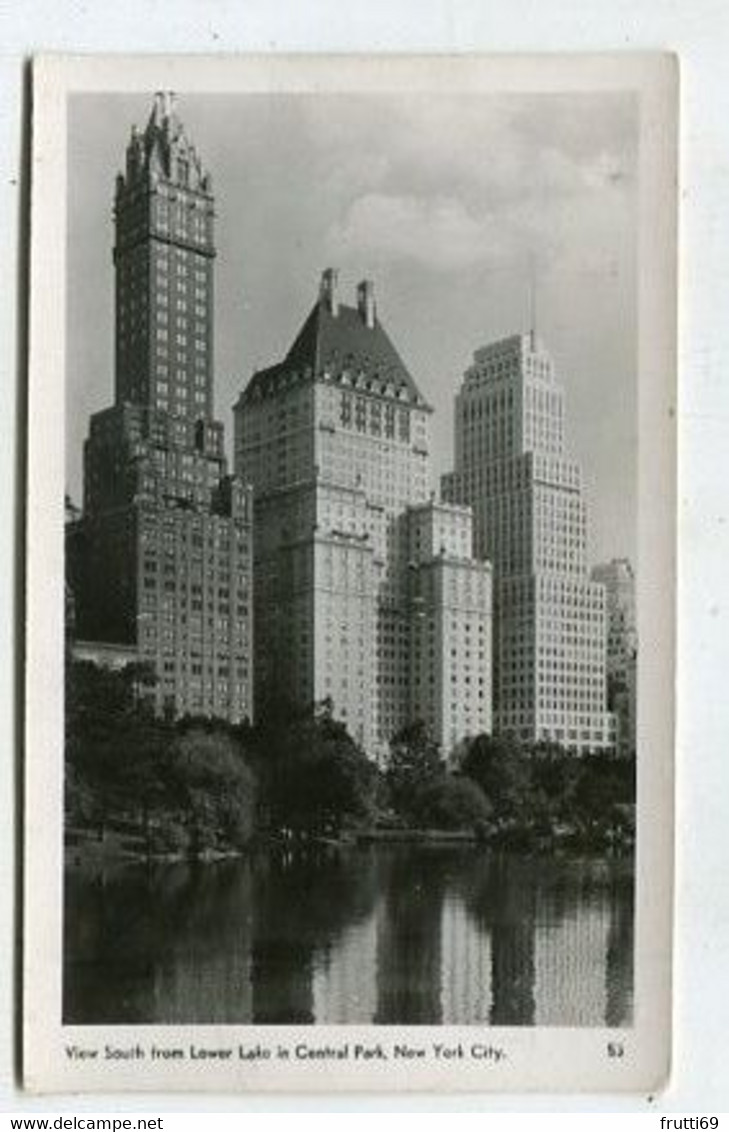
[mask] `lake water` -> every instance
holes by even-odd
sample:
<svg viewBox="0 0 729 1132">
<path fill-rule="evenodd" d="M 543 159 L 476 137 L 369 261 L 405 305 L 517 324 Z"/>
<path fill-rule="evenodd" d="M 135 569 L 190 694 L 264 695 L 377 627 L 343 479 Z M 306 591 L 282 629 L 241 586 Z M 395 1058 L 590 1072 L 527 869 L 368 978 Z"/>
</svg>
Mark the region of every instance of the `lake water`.
<svg viewBox="0 0 729 1132">
<path fill-rule="evenodd" d="M 505 856 L 471 848 L 448 849 L 398 846 L 255 856 L 248 860 L 212 865 L 135 866 L 93 875 L 71 868 L 65 876 L 64 1021 L 68 1023 L 294 1023 L 450 1024 L 624 1026 L 632 1022 L 633 956 L 633 860 Z"/>
</svg>

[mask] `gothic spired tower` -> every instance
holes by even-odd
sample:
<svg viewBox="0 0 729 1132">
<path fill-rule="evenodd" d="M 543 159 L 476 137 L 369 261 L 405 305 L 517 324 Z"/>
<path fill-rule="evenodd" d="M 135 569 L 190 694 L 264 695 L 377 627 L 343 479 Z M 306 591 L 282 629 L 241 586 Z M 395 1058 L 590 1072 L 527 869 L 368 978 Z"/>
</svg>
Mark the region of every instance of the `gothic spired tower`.
<svg viewBox="0 0 729 1132">
<path fill-rule="evenodd" d="M 158 94 L 144 135 L 133 128 L 126 156 L 126 172 L 117 176 L 115 210 L 116 354 L 116 402 L 143 403 L 187 420 L 212 417 L 214 206 L 210 179 L 175 112 L 171 94 Z"/>
<path fill-rule="evenodd" d="M 138 659 L 150 663 L 156 672 L 156 706 L 170 712 L 213 715 L 237 721 L 251 714 L 252 551 L 250 491 L 227 473 L 222 424 L 213 418 L 213 326 L 214 204 L 210 180 L 175 111 L 171 95 L 158 94 L 144 133 L 132 129 L 124 172 L 117 177 L 115 204 L 115 405 L 93 416 L 84 455 L 84 509 L 81 538 L 76 537 L 76 613 L 79 637 L 136 646 Z"/>
</svg>

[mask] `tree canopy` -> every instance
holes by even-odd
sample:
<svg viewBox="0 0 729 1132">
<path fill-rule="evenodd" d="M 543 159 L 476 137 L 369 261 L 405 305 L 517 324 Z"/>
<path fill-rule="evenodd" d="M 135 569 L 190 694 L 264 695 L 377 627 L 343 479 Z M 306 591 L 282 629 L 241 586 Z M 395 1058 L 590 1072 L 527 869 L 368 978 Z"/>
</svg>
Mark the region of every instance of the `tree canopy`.
<svg viewBox="0 0 729 1132">
<path fill-rule="evenodd" d="M 258 769 L 269 820 L 272 825 L 300 832 L 336 833 L 346 824 L 366 821 L 372 817 L 376 788 L 377 769 L 348 733 L 344 724 L 334 719 L 330 702 L 326 701 L 313 707 L 280 715 L 264 724 L 259 739 Z"/>
<path fill-rule="evenodd" d="M 462 742 L 457 766 L 450 769 L 424 723 L 415 721 L 394 735 L 383 774 L 351 736 L 328 700 L 302 709 L 284 701 L 269 706 L 258 723 L 232 726 L 221 720 L 156 718 L 147 695 L 155 677 L 147 665 L 131 665 L 117 672 L 73 660 L 67 668 L 66 727 L 66 802 L 69 824 L 84 827 L 135 824 L 151 850 L 191 851 L 238 849 L 259 834 L 335 838 L 343 829 L 372 826 L 376 821 L 414 828 L 486 830 L 489 836 L 512 835 L 540 841 L 562 828 L 590 838 L 613 837 L 616 829 L 630 839 L 632 809 L 635 799 L 635 763 L 607 753 L 578 757 L 554 745 L 523 746 L 507 738 L 482 735 Z"/>
<path fill-rule="evenodd" d="M 473 780 L 444 773 L 438 778 L 434 779 L 416 791 L 412 805 L 413 816 L 420 827 L 447 830 L 478 830 L 491 818 L 492 806 L 480 787 Z"/>
<path fill-rule="evenodd" d="M 439 748 L 422 721 L 417 721 L 402 728 L 392 739 L 385 772 L 385 777 L 391 802 L 396 811 L 407 816 L 411 815 L 416 792 L 442 776 L 445 771 Z"/>
</svg>

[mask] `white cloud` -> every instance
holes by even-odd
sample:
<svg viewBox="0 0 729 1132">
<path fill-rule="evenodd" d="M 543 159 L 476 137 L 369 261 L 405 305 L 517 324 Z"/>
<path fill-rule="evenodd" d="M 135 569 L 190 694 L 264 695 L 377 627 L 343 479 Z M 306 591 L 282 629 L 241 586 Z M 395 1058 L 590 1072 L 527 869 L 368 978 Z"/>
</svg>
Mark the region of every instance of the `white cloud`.
<svg viewBox="0 0 729 1132">
<path fill-rule="evenodd" d="M 495 216 L 475 217 L 460 200 L 445 196 L 422 197 L 375 192 L 363 195 L 354 201 L 342 219 L 331 227 L 327 235 L 327 247 L 330 257 L 343 260 L 374 259 L 389 261 L 408 259 L 426 267 L 448 271 L 471 266 L 491 257 L 502 258 L 514 250 L 509 234 L 497 221 Z"/>
<path fill-rule="evenodd" d="M 590 172 L 590 177 L 600 177 L 599 189 L 586 187 L 570 196 L 549 197 L 537 192 L 498 207 L 475 209 L 456 196 L 437 194 L 366 192 L 352 200 L 341 218 L 329 227 L 325 238 L 326 255 L 333 263 L 392 263 L 405 260 L 432 271 L 451 272 L 484 265 L 498 266 L 506 262 L 517 263 L 535 255 L 542 268 L 562 269 L 568 263 L 582 271 L 606 269 L 624 254 L 627 219 L 630 213 L 623 190 L 612 182 L 606 188 L 604 174 Z"/>
<path fill-rule="evenodd" d="M 585 114 L 572 101 L 568 115 L 564 106 L 457 98 L 424 102 L 414 97 L 382 114 L 378 133 L 372 132 L 372 119 L 354 122 L 349 133 L 336 132 L 338 154 L 329 151 L 332 173 L 326 192 L 331 214 L 324 226 L 326 255 L 332 262 L 382 264 L 406 261 L 427 269 L 449 272 L 534 256 L 551 269 L 568 258 L 603 269 L 606 256 L 613 259 L 635 188 L 630 147 L 617 127 L 600 138 L 577 128 Z M 323 133 L 318 134 L 319 142 L 326 149 Z"/>
</svg>

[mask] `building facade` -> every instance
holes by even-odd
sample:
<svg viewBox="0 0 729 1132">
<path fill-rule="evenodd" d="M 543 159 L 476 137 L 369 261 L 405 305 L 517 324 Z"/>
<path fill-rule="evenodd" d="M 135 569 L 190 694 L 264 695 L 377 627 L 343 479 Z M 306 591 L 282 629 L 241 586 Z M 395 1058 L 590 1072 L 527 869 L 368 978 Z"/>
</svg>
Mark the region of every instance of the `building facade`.
<svg viewBox="0 0 729 1132">
<path fill-rule="evenodd" d="M 589 579 L 586 561 L 586 510 L 579 467 L 566 450 L 565 394 L 549 355 L 533 334 L 514 336 L 477 350 L 455 401 L 455 469 L 442 479 L 443 498 L 471 505 L 474 517 L 476 555 L 491 560 L 494 572 L 494 729 L 525 742 L 554 742 L 581 754 L 614 746 L 614 721 L 607 709 L 605 653 L 605 588 Z"/>
<path fill-rule="evenodd" d="M 145 131 L 132 130 L 124 172 L 117 176 L 115 202 L 115 397 L 113 406 L 93 415 L 85 447 L 83 517 L 74 524 L 67 575 L 74 583 L 76 630 L 80 639 L 135 647 L 138 661 L 152 665 L 156 678 L 156 707 L 174 715 L 201 714 L 239 722 L 252 713 L 252 500 L 249 488 L 227 473 L 222 424 L 213 417 L 213 336 L 214 202 L 210 178 L 177 115 L 170 95 L 158 94 Z"/>
<path fill-rule="evenodd" d="M 607 620 L 607 684 L 608 706 L 615 714 L 617 726 L 617 746 L 620 753 L 627 756 L 636 753 L 637 638 L 635 592 L 635 579 L 631 563 L 624 557 L 594 566 L 591 578 L 605 587 Z"/>
<path fill-rule="evenodd" d="M 360 283 L 355 307 L 340 303 L 335 270 L 324 271 L 318 299 L 283 362 L 255 373 L 235 405 L 235 468 L 253 486 L 255 502 L 255 697 L 261 706 L 282 694 L 303 705 L 328 698 L 354 738 L 376 757 L 385 753 L 390 739 L 403 725 L 422 715 L 442 743 L 451 743 L 453 717 L 442 671 L 428 660 L 451 632 L 458 637 L 466 611 L 481 601 L 476 620 L 485 627 L 490 617 L 490 574 L 487 565 L 472 560 L 469 510 L 432 504 L 430 496 L 430 410 L 377 317 L 372 283 Z M 490 727 L 490 696 L 474 697 L 455 719 L 456 732 L 469 718 L 473 734 Z"/>
<path fill-rule="evenodd" d="M 410 716 L 424 721 L 444 752 L 451 751 L 462 738 L 492 731 L 492 580 L 490 563 L 473 559 L 473 521 L 470 507 L 431 501 L 410 508 L 407 514 L 408 566 L 410 581 Z"/>
</svg>

